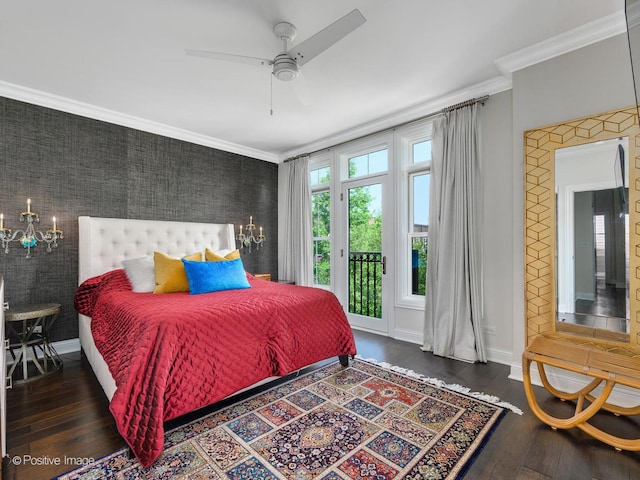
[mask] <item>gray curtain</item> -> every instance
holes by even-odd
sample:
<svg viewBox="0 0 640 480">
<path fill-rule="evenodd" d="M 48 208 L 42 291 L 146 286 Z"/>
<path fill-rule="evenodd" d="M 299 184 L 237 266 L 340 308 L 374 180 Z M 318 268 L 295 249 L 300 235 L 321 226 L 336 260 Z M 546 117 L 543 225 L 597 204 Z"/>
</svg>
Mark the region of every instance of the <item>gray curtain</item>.
<svg viewBox="0 0 640 480">
<path fill-rule="evenodd" d="M 432 352 L 437 355 L 475 362 L 486 362 L 481 328 L 483 315 L 482 310 L 481 230 L 480 223 L 481 210 L 480 171 L 477 134 L 477 103 L 446 113 L 435 121 L 432 139 L 432 163 L 430 175 L 429 245 L 427 268 L 424 339 L 423 350 Z"/>
<path fill-rule="evenodd" d="M 312 284 L 312 251 L 311 194 L 309 176 L 309 156 L 304 156 L 288 163 L 289 171 L 288 189 L 285 194 L 285 216 L 283 257 L 281 277 L 286 280 L 293 280 L 298 285 L 306 286 Z"/>
</svg>

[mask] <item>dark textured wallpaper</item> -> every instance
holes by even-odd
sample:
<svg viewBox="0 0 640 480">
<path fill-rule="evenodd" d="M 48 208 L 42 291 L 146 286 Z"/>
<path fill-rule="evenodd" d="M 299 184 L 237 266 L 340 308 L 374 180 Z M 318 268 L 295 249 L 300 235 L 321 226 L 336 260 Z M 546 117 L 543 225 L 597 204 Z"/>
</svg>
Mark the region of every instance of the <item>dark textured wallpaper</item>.
<svg viewBox="0 0 640 480">
<path fill-rule="evenodd" d="M 253 273 L 271 273 L 274 279 L 277 274 L 277 165 L 239 155 L 0 97 L 0 212 L 4 213 L 5 226 L 15 230 L 25 227 L 19 221 L 19 213 L 25 210 L 27 198 L 31 198 L 33 210 L 42 217 L 38 230 L 50 228 L 53 215 L 66 236 L 53 253 L 48 254 L 40 243 L 27 260 L 25 248 L 14 241 L 7 254 L 0 250 L 0 268 L 5 280 L 5 299 L 12 305 L 55 302 L 62 305 L 63 312 L 52 332 L 52 340 L 56 341 L 78 337 L 77 314 L 73 306 L 78 274 L 78 215 L 159 220 L 246 224 L 252 214 L 256 223 L 263 226 L 268 240 L 260 250 L 242 256 L 246 270 Z"/>
</svg>

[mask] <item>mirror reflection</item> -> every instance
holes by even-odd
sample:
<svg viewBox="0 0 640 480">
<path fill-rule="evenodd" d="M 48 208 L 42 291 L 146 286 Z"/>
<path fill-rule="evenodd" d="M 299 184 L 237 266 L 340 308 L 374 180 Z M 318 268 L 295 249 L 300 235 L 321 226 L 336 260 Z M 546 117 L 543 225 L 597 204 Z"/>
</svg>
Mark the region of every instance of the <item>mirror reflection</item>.
<svg viewBox="0 0 640 480">
<path fill-rule="evenodd" d="M 628 296 L 629 274 L 628 181 L 628 137 L 555 150 L 556 237 L 556 309 L 558 322 L 629 334 L 629 300 Z"/>
</svg>

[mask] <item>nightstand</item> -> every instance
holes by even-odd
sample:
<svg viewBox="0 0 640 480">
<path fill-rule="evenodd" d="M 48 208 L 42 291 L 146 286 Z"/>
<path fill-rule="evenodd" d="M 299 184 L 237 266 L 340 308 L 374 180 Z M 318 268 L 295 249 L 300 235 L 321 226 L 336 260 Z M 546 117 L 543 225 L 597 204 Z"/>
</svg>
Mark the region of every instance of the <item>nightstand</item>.
<svg viewBox="0 0 640 480">
<path fill-rule="evenodd" d="M 13 382 L 20 383 L 30 381 L 57 370 L 62 366 L 62 361 L 53 347 L 49 342 L 48 335 L 61 310 L 61 304 L 49 303 L 51 304 L 40 304 L 9 308 L 5 313 L 6 336 L 9 340 L 8 348 L 13 361 L 8 365 L 7 377 L 12 378 L 17 367 L 21 364 L 22 368 L 22 377 Z M 29 372 L 29 363 L 35 367 L 36 373 Z"/>
<path fill-rule="evenodd" d="M 254 277 L 262 279 L 267 281 L 271 281 L 271 274 L 269 273 L 266 273 L 262 274 L 254 274 Z M 291 280 L 278 280 L 277 283 L 286 284 L 295 284 L 295 282 Z"/>
</svg>

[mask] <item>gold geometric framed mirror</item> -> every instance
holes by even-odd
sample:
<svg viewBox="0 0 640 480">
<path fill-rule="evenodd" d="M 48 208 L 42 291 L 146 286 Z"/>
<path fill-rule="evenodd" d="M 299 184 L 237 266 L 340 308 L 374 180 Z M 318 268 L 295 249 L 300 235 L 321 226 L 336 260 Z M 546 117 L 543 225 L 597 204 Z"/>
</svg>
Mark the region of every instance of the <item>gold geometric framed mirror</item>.
<svg viewBox="0 0 640 480">
<path fill-rule="evenodd" d="M 524 132 L 524 209 L 525 227 L 524 238 L 525 260 L 525 330 L 527 347 L 539 334 L 555 332 L 563 334 L 583 336 L 612 349 L 625 345 L 640 346 L 640 130 L 638 126 L 637 111 L 636 106 L 559 123 Z M 626 242 L 627 250 L 628 299 L 626 305 L 627 322 L 624 331 L 609 331 L 601 328 L 557 321 L 558 295 L 557 265 L 558 243 L 556 223 L 558 215 L 556 177 L 556 154 L 570 147 L 589 145 L 624 138 L 626 150 L 627 189 L 623 187 L 627 212 L 625 219 L 628 223 Z"/>
</svg>

